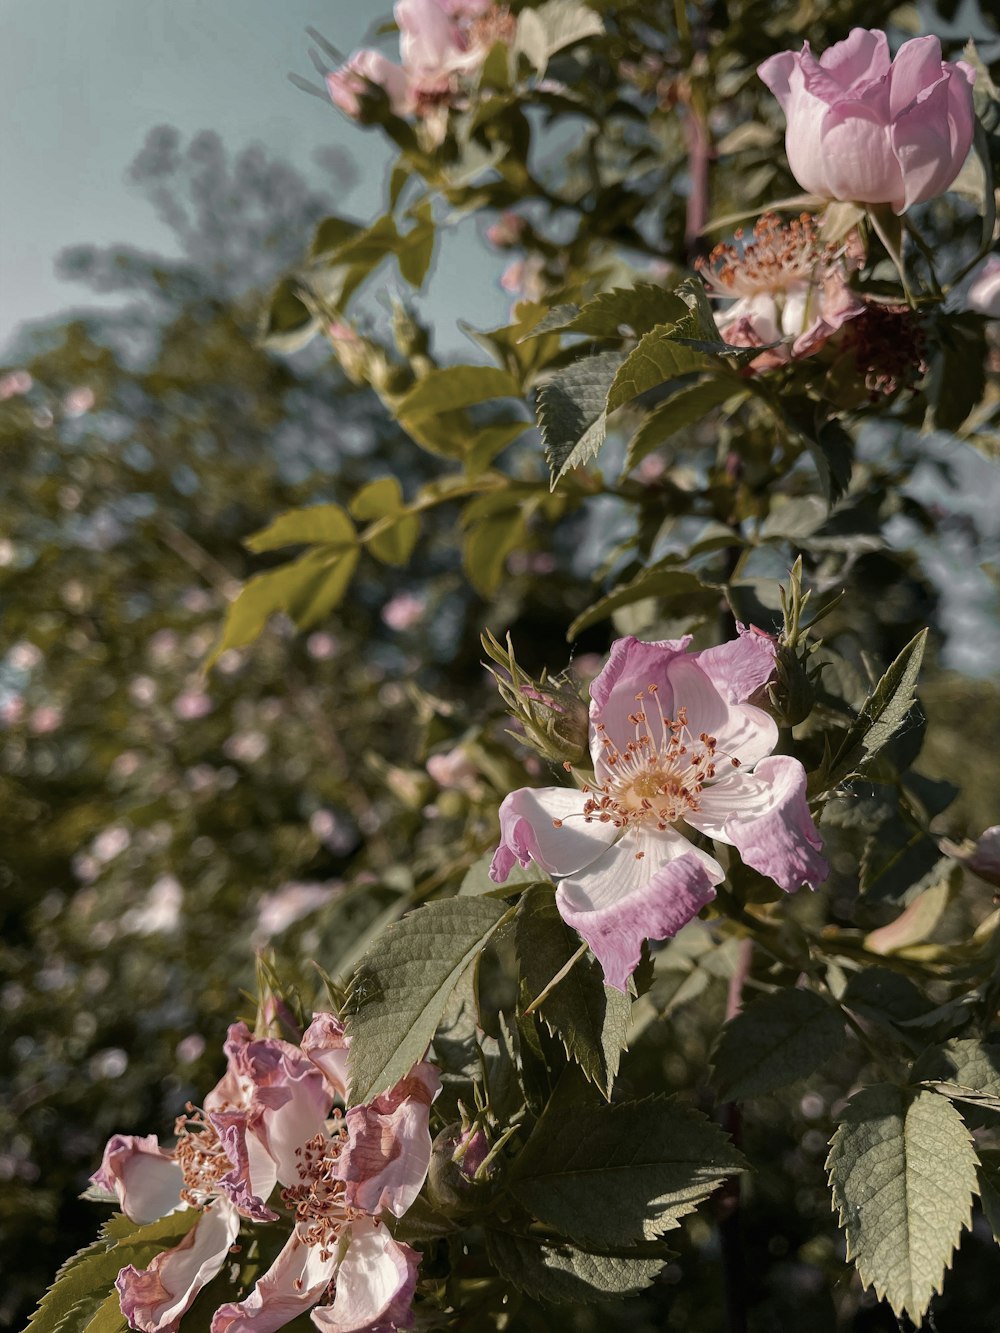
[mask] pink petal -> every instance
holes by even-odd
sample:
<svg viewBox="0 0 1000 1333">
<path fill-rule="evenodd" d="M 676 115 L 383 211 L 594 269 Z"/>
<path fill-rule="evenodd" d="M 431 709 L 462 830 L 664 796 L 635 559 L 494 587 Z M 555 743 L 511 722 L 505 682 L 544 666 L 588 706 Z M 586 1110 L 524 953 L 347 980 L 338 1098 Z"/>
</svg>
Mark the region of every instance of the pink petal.
<svg viewBox="0 0 1000 1333">
<path fill-rule="evenodd" d="M 332 1096 L 323 1073 L 299 1048 L 287 1042 L 274 1038 L 254 1039 L 242 1023 L 230 1026 L 226 1047 L 231 1074 L 242 1091 L 242 1106 L 249 1111 L 248 1129 L 261 1142 L 276 1164 L 278 1181 L 285 1186 L 299 1182 L 297 1150 L 313 1136 L 324 1131 L 326 1118 L 332 1106 Z"/>
<path fill-rule="evenodd" d="M 894 202 L 902 197 L 904 186 L 902 173 L 891 143 L 888 115 L 888 96 L 880 94 L 862 100 L 842 102 L 830 108 L 823 124 L 821 146 L 824 159 L 823 170 L 829 196 L 835 199 L 869 203 Z"/>
<path fill-rule="evenodd" d="M 776 643 L 770 635 L 737 623 L 738 637 L 717 646 L 694 654 L 694 659 L 722 696 L 732 704 L 744 703 L 773 678 L 775 667 Z"/>
<path fill-rule="evenodd" d="M 353 1224 L 349 1248 L 337 1274 L 334 1304 L 313 1310 L 312 1321 L 322 1333 L 393 1333 L 396 1329 L 409 1327 L 412 1321 L 412 1304 L 420 1258 L 410 1247 L 396 1242 L 385 1228 L 360 1219 Z"/>
<path fill-rule="evenodd" d="M 992 319 L 1000 319 L 1000 254 L 991 254 L 973 271 L 965 297 L 964 308 Z"/>
<path fill-rule="evenodd" d="M 345 1203 L 373 1215 L 386 1211 L 399 1218 L 410 1207 L 426 1179 L 431 1153 L 429 1122 L 430 1106 L 440 1091 L 441 1083 L 436 1067 L 422 1061 L 394 1088 L 370 1104 L 349 1108 L 346 1117 L 348 1138 L 338 1160 L 337 1177 L 346 1182 Z"/>
<path fill-rule="evenodd" d="M 854 28 L 844 40 L 826 49 L 820 59 L 820 66 L 845 90 L 882 78 L 890 71 L 890 56 L 886 35 L 883 31 Z"/>
<path fill-rule="evenodd" d="M 604 722 L 611 734 L 631 734 L 632 726 L 626 716 L 635 710 L 635 695 L 654 682 L 662 692 L 668 689 L 666 669 L 673 657 L 683 656 L 691 640 L 691 635 L 672 641 L 643 642 L 632 636 L 627 636 L 613 643 L 606 665 L 590 685 L 592 703 L 590 711 L 592 723 Z M 596 764 L 601 754 L 601 746 L 592 742 L 592 756 Z M 669 713 L 672 699 L 661 700 L 665 712 Z"/>
<path fill-rule="evenodd" d="M 785 892 L 793 892 L 804 884 L 814 888 L 829 876 L 829 868 L 819 849 L 823 846 L 806 802 L 806 774 L 800 762 L 788 756 L 773 756 L 758 763 L 753 773 L 734 772 L 706 787 L 699 797 L 699 811 L 688 815 L 688 823 L 713 838 L 736 847 L 745 863 L 775 881 Z"/>
<path fill-rule="evenodd" d="M 525 868 L 533 861 L 549 874 L 566 874 L 579 869 L 596 858 L 617 834 L 614 825 L 583 821 L 583 806 L 588 797 L 575 788 L 521 788 L 508 795 L 500 806 L 501 841 L 491 865 L 490 876 L 496 882 L 504 882 L 516 860 Z"/>
<path fill-rule="evenodd" d="M 719 864 L 672 829 L 665 832 L 633 830 L 584 871 L 560 882 L 555 899 L 562 918 L 586 941 L 602 965 L 606 984 L 624 992 L 640 957 L 643 940 L 671 937 L 714 897 L 714 886 L 725 878 Z"/>
<path fill-rule="evenodd" d="M 394 14 L 400 30 L 400 55 L 405 68 L 420 75 L 435 74 L 450 69 L 456 58 L 464 54 L 465 48 L 459 30 L 436 0 L 398 0 L 394 8 Z"/>
<path fill-rule="evenodd" d="M 964 73 L 953 66 L 944 66 L 945 74 L 940 81 L 920 94 L 917 100 L 897 117 L 892 128 L 892 148 L 899 162 L 905 186 L 904 198 L 896 207 L 897 212 L 943 193 L 958 175 L 971 147 L 974 125 L 971 88 Z"/>
<path fill-rule="evenodd" d="M 343 1025 L 337 1017 L 328 1013 L 314 1014 L 313 1020 L 303 1036 L 300 1045 L 302 1050 L 323 1072 L 337 1096 L 346 1101 L 348 1083 L 348 1072 L 347 1068 L 350 1039 L 345 1032 Z"/>
<path fill-rule="evenodd" d="M 699 737 L 703 732 L 715 737 L 721 762 L 737 758 L 743 766 L 751 767 L 761 758 L 773 750 L 778 740 L 778 727 L 769 715 L 757 707 L 741 703 L 730 703 L 720 690 L 729 690 L 725 683 L 721 687 L 701 668 L 701 653 L 671 663 L 669 674 L 676 707 L 682 706 L 686 709 L 692 746 L 697 746 Z M 719 662 L 717 678 L 724 681 L 724 658 Z M 735 688 L 737 694 L 742 687 L 738 684 Z M 740 664 L 737 656 L 733 666 Z"/>
<path fill-rule="evenodd" d="M 252 1293 L 242 1302 L 223 1304 L 214 1316 L 211 1325 L 211 1333 L 272 1333 L 298 1316 L 306 1313 L 322 1297 L 336 1270 L 337 1260 L 333 1253 L 324 1259 L 321 1247 L 308 1245 L 294 1232 L 266 1274 L 259 1279 Z"/>
<path fill-rule="evenodd" d="M 201 1216 L 179 1245 L 158 1255 L 144 1271 L 138 1271 L 131 1265 L 121 1270 L 116 1281 L 122 1312 L 132 1328 L 147 1333 L 177 1333 L 183 1316 L 201 1289 L 220 1271 L 239 1232 L 239 1214 L 225 1199 L 217 1199 Z"/>
<path fill-rule="evenodd" d="M 115 1135 L 107 1142 L 101 1166 L 91 1179 L 98 1186 L 116 1193 L 122 1210 L 133 1222 L 147 1224 L 172 1212 L 181 1203 L 180 1192 L 184 1184 L 183 1172 L 172 1156 L 160 1148 L 156 1136 Z"/>
<path fill-rule="evenodd" d="M 944 74 L 940 41 L 936 36 L 928 35 L 906 41 L 900 48 L 893 62 L 890 75 L 890 115 L 895 119 L 913 105 L 922 94 L 928 91 L 941 80 Z"/>
<path fill-rule="evenodd" d="M 776 98 L 783 111 L 787 112 L 792 93 L 791 84 L 792 75 L 798 68 L 798 54 L 786 50 L 769 58 L 757 67 L 757 74 Z"/>
<path fill-rule="evenodd" d="M 241 1110 L 208 1112 L 208 1116 L 232 1165 L 232 1169 L 217 1181 L 217 1187 L 243 1215 L 257 1222 L 276 1221 L 279 1215 L 267 1207 L 267 1201 L 277 1182 L 277 1167 L 275 1161 L 257 1137 L 250 1131 L 250 1114 Z"/>
</svg>

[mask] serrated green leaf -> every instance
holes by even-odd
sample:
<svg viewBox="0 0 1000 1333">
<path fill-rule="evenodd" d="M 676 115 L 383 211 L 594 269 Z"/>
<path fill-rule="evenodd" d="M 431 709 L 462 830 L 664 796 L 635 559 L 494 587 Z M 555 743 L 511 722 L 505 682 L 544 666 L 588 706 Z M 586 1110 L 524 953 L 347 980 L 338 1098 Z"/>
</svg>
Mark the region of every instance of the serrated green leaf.
<svg viewBox="0 0 1000 1333">
<path fill-rule="evenodd" d="M 735 1101 L 772 1092 L 811 1074 L 842 1047 L 845 1023 L 835 1010 L 812 991 L 794 989 L 780 991 L 754 1001 L 724 1028 L 713 1059 L 716 1081 L 722 1100 Z"/>
<path fill-rule="evenodd" d="M 911 1079 L 915 1082 L 933 1083 L 948 1099 L 966 1104 L 970 1109 L 964 1114 L 972 1129 L 994 1124 L 1000 1108 L 1000 1044 L 983 1042 L 975 1038 L 955 1039 L 925 1052 L 915 1063 L 911 1071 Z"/>
<path fill-rule="evenodd" d="M 119 1295 L 116 1290 L 100 1302 L 85 1327 L 85 1333 L 124 1333 L 130 1326 L 122 1313 Z"/>
<path fill-rule="evenodd" d="M 682 386 L 649 414 L 630 441 L 623 472 L 629 472 L 650 453 L 679 431 L 698 423 L 714 408 L 735 395 L 745 396 L 750 391 L 741 389 L 728 378 L 713 377 L 706 380 Z"/>
<path fill-rule="evenodd" d="M 644 571 L 628 584 L 618 587 L 581 613 L 571 624 L 567 632 L 567 639 L 572 640 L 585 629 L 609 616 L 616 610 L 649 598 L 661 598 L 667 601 L 672 616 L 683 615 L 704 606 L 708 608 L 718 603 L 718 591 L 708 587 L 693 573 L 677 568 L 659 569 L 652 567 Z"/>
<path fill-rule="evenodd" d="M 356 544 L 355 528 L 348 515 L 341 506 L 332 503 L 313 505 L 286 511 L 278 516 L 266 527 L 245 539 L 245 545 L 256 554 L 296 544 L 318 544 L 347 547 Z"/>
<path fill-rule="evenodd" d="M 395 405 L 396 415 L 400 418 L 419 418 L 455 410 L 494 399 L 519 395 L 520 391 L 516 379 L 507 371 L 493 366 L 460 365 L 433 369 L 419 379 Z"/>
<path fill-rule="evenodd" d="M 604 984 L 602 968 L 593 958 L 580 959 L 536 1010 L 551 1032 L 562 1041 L 568 1056 L 576 1062 L 586 1077 L 609 1099 L 628 1035 L 631 1007 L 629 996 Z M 579 936 L 561 920 L 552 888 L 540 887 L 526 891 L 519 904 L 515 937 L 522 1005 L 528 1005 L 537 997 L 580 948 Z"/>
<path fill-rule="evenodd" d="M 553 488 L 566 472 L 589 461 L 598 453 L 606 434 L 605 404 L 608 390 L 623 359 L 622 353 L 615 351 L 584 357 L 554 374 L 539 390 L 537 402 L 538 421 L 551 474 Z"/>
<path fill-rule="evenodd" d="M 854 1260 L 865 1286 L 873 1286 L 879 1296 L 887 1300 L 897 1315 L 905 1313 L 919 1324 L 934 1292 L 939 1292 L 962 1231 L 970 1225 L 973 1197 L 977 1189 L 976 1158 L 970 1133 L 949 1100 L 930 1091 L 911 1092 L 888 1083 L 865 1088 L 851 1099 L 831 1143 L 827 1165 L 834 1202 L 847 1237 L 847 1257 Z"/>
<path fill-rule="evenodd" d="M 914 703 L 916 685 L 924 653 L 928 630 L 923 630 L 910 641 L 884 674 L 864 704 L 858 717 L 849 729 L 830 764 L 827 776 L 828 785 L 836 785 L 861 770 L 892 738 L 904 723 Z"/>
<path fill-rule="evenodd" d="M 226 650 L 246 646 L 258 637 L 272 615 L 281 612 L 288 614 L 301 629 L 311 627 L 329 613 L 345 595 L 358 560 L 358 549 L 318 546 L 311 549 L 295 561 L 279 568 L 253 577 L 244 585 L 228 609 L 221 637 L 206 665 L 211 666 Z"/>
<path fill-rule="evenodd" d="M 600 1106 L 548 1106 L 508 1173 L 508 1188 L 517 1201 L 542 1223 L 560 1233 L 588 1244 L 621 1245 L 655 1238 L 675 1226 L 731 1174 L 744 1170 L 744 1161 L 715 1123 L 667 1098 L 655 1096 L 642 1101 Z"/>
<path fill-rule="evenodd" d="M 687 317 L 678 322 L 660 325 L 645 333 L 618 371 L 607 393 L 607 412 L 613 411 L 650 389 L 687 374 L 720 371 L 721 363 L 717 358 L 679 339 L 691 337 L 694 327 L 692 320 Z"/>
<path fill-rule="evenodd" d="M 508 912 L 504 902 L 488 897 L 460 897 L 430 903 L 392 924 L 376 939 L 357 966 L 344 1013 L 352 1041 L 349 1061 L 352 1104 L 367 1102 L 397 1083 L 423 1056 L 452 993 L 466 967 L 472 963 Z"/>
<path fill-rule="evenodd" d="M 532 1235 L 491 1228 L 486 1231 L 487 1255 L 500 1276 L 534 1299 L 557 1303 L 583 1303 L 632 1295 L 645 1290 L 672 1255 L 660 1247 L 654 1254 L 603 1254 L 580 1249 L 567 1243 Z"/>
<path fill-rule="evenodd" d="M 101 1237 L 65 1262 L 26 1326 L 25 1333 L 82 1333 L 101 1305 L 111 1295 L 115 1280 L 123 1267 L 132 1264 L 139 1269 L 145 1268 L 157 1254 L 178 1244 L 200 1217 L 199 1211 L 183 1209 L 140 1228 L 122 1215 L 109 1220 L 102 1228 Z"/>
<path fill-rule="evenodd" d="M 632 288 L 615 288 L 600 294 L 582 307 L 564 305 L 556 307 L 523 336 L 522 341 L 555 331 L 587 334 L 596 337 L 620 337 L 622 327 L 639 337 L 657 326 L 677 321 L 685 316 L 687 308 L 684 302 L 670 290 L 658 284 L 638 281 Z"/>
</svg>

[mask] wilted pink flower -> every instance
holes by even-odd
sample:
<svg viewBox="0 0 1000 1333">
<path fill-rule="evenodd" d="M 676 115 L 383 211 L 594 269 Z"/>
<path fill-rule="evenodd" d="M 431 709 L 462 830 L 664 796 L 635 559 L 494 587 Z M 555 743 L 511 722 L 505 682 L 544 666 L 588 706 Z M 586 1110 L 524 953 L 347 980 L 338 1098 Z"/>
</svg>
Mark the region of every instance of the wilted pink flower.
<svg viewBox="0 0 1000 1333">
<path fill-rule="evenodd" d="M 409 1207 L 424 1182 L 430 1159 L 429 1108 L 441 1085 L 435 1068 L 421 1062 L 397 1086 L 368 1105 L 351 1107 L 343 1119 L 332 1122 L 331 1132 L 317 1133 L 299 1153 L 298 1182 L 282 1193 L 295 1215 L 295 1230 L 276 1260 L 245 1301 L 223 1305 L 212 1320 L 212 1333 L 271 1333 L 312 1308 L 312 1321 L 324 1333 L 386 1333 L 409 1324 L 419 1256 L 407 1246 L 397 1243 L 378 1219 L 384 1211 L 399 1217 Z M 349 1042 L 338 1019 L 329 1014 L 318 1014 L 301 1043 L 342 1096 L 346 1090 L 346 1058 Z"/>
<path fill-rule="evenodd" d="M 176 1121 L 177 1143 L 171 1152 L 160 1148 L 155 1136 L 113 1136 L 92 1182 L 117 1194 L 123 1213 L 143 1224 L 183 1206 L 201 1210 L 201 1216 L 179 1245 L 158 1255 L 144 1271 L 125 1266 L 117 1278 L 121 1308 L 133 1327 L 148 1333 L 176 1333 L 180 1319 L 202 1288 L 220 1270 L 240 1227 L 240 1214 L 256 1222 L 276 1219 L 266 1202 L 276 1183 L 289 1184 L 299 1179 L 299 1151 L 323 1129 L 334 1099 L 320 1068 L 298 1048 L 282 1040 L 253 1038 L 243 1023 L 230 1026 L 226 1047 L 229 1068 L 202 1106 Z"/>
<path fill-rule="evenodd" d="M 964 308 L 992 319 L 1000 319 L 1000 254 L 993 253 L 987 256 L 977 268 L 973 271 L 965 298 Z"/>
<path fill-rule="evenodd" d="M 770 637 L 741 628 L 738 639 L 705 651 L 688 653 L 690 638 L 646 644 L 630 636 L 614 643 L 607 665 L 591 685 L 590 746 L 595 778 L 581 788 L 522 788 L 505 797 L 500 810 L 501 838 L 489 875 L 503 883 L 516 861 L 526 868 L 532 861 L 559 880 L 555 901 L 564 920 L 581 934 L 601 963 L 607 983 L 623 991 L 639 958 L 643 939 L 671 937 L 714 897 L 714 887 L 726 877 L 717 860 L 687 840 L 684 825 L 735 847 L 746 864 L 770 877 L 786 892 L 822 882 L 829 873 L 805 796 L 806 773 L 797 759 L 773 755 L 779 728 L 768 714 L 746 701 L 773 676 L 776 647 Z"/>
<path fill-rule="evenodd" d="M 712 296 L 737 298 L 734 304 L 715 315 L 722 339 L 734 346 L 769 347 L 751 363 L 753 370 L 762 371 L 815 352 L 846 322 L 860 315 L 866 307 L 847 287 L 845 265 L 835 249 L 821 244 L 813 219 L 807 214 L 784 225 L 774 213 L 766 213 L 755 223 L 752 240 L 742 245 L 742 232 L 737 233 L 738 246 L 721 244 L 697 267 Z"/>
<path fill-rule="evenodd" d="M 854 28 L 846 39 L 827 49 L 817 60 L 806 41 L 799 53 L 788 51 L 772 56 L 759 67 L 758 74 L 778 99 L 786 117 L 786 150 L 791 171 L 804 190 L 828 199 L 891 204 L 896 214 L 944 192 L 959 174 L 972 142 L 974 119 L 971 89 L 976 73 L 966 62 L 942 62 L 940 42 L 934 35 L 907 40 L 892 61 L 884 32 Z"/>
<path fill-rule="evenodd" d="M 200 1291 L 220 1271 L 239 1232 L 239 1215 L 232 1205 L 220 1198 L 205 1210 L 180 1244 L 157 1255 L 145 1270 L 141 1271 L 130 1265 L 121 1270 L 116 1280 L 121 1310 L 131 1328 L 148 1333 L 178 1333 L 182 1318 Z"/>
</svg>

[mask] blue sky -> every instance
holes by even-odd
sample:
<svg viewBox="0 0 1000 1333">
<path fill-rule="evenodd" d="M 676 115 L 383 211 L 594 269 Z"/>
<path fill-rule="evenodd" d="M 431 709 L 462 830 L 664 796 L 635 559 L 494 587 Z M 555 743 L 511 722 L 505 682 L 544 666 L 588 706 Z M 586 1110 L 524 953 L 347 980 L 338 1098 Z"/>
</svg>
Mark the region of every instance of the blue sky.
<svg viewBox="0 0 1000 1333">
<path fill-rule="evenodd" d="M 365 132 L 287 82 L 289 70 L 312 76 L 305 27 L 312 25 L 346 52 L 361 44 L 391 7 L 376 0 L 65 0 L 2 0 L 3 36 L 0 49 L 0 350 L 22 321 L 92 301 L 81 288 L 57 280 L 53 265 L 58 251 L 69 244 L 126 242 L 169 252 L 171 239 L 140 194 L 124 182 L 125 169 L 152 126 L 171 123 L 186 135 L 214 128 L 232 150 L 255 141 L 307 170 L 313 150 L 333 144 L 347 148 L 363 167 L 363 178 L 347 200 L 345 211 L 362 218 L 380 211 L 387 156 L 374 132 Z M 503 260 L 485 253 L 470 222 L 446 241 L 423 308 L 437 327 L 442 347 L 469 346 L 454 328 L 458 316 L 483 327 L 502 322 L 509 300 L 496 285 Z"/>
</svg>

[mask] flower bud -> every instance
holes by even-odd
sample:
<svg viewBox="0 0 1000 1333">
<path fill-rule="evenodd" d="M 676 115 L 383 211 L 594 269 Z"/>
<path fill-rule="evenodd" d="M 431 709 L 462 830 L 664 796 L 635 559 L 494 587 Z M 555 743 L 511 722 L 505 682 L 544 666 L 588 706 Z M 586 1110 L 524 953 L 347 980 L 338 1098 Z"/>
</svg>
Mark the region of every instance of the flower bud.
<svg viewBox="0 0 1000 1333">
<path fill-rule="evenodd" d="M 434 1206 L 448 1213 L 469 1213 L 481 1208 L 492 1194 L 493 1172 L 489 1170 L 484 1178 L 476 1179 L 475 1174 L 489 1152 L 489 1143 L 482 1128 L 474 1124 L 463 1128 L 462 1121 L 456 1121 L 441 1132 L 433 1142 L 427 1187 L 430 1200 Z"/>
</svg>

